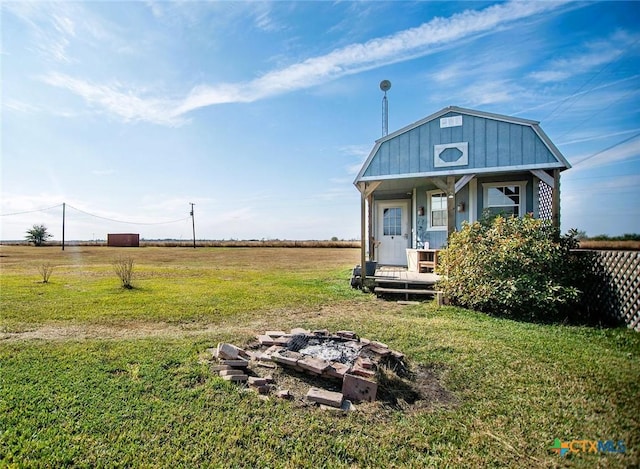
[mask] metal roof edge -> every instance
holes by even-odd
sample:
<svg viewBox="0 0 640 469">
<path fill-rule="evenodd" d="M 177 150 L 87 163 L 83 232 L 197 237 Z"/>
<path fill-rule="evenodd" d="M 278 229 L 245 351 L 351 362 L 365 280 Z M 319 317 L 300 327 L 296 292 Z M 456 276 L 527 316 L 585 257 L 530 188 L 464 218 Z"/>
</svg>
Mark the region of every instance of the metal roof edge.
<svg viewBox="0 0 640 469">
<path fill-rule="evenodd" d="M 449 106 L 449 110 L 464 114 L 471 115 L 477 117 L 482 117 L 505 122 L 514 123 L 532 126 L 541 124 L 537 121 L 495 113 L 492 113 L 484 111 L 480 111 L 456 106 Z"/>
<path fill-rule="evenodd" d="M 376 142 L 383 142 L 391 139 L 398 135 L 409 131 L 426 123 L 436 119 L 449 112 L 456 112 L 477 117 L 481 117 L 506 122 L 532 126 L 541 124 L 537 121 L 500 114 L 481 111 L 450 105 L 426 117 L 412 123 L 376 140 Z"/>
<path fill-rule="evenodd" d="M 501 173 L 505 174 L 517 172 L 525 172 L 534 169 L 563 169 L 563 162 L 551 163 L 510 166 L 483 168 L 469 168 L 435 172 L 435 171 L 416 173 L 408 173 L 384 175 L 361 177 L 357 182 L 364 182 L 379 181 L 400 179 L 439 177 L 455 175 L 476 174 L 484 174 Z"/>
</svg>

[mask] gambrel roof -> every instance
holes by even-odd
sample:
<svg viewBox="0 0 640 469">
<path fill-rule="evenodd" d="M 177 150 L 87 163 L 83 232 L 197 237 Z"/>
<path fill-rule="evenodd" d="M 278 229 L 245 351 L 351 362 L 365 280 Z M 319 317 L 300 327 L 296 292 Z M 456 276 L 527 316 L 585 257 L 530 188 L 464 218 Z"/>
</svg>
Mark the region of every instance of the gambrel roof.
<svg viewBox="0 0 640 469">
<path fill-rule="evenodd" d="M 450 106 L 382 138 L 377 141 L 353 183 L 381 180 L 454 175 L 557 169 L 563 170 L 572 167 L 551 141 L 536 121 Z"/>
</svg>

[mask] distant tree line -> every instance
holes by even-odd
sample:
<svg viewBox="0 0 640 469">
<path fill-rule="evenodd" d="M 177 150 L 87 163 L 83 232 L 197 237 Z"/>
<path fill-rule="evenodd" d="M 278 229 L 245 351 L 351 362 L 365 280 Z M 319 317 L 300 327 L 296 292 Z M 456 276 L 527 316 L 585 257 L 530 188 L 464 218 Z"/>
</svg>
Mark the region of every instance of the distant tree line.
<svg viewBox="0 0 640 469">
<path fill-rule="evenodd" d="M 599 241 L 640 241 L 640 234 L 636 233 L 627 233 L 620 236 L 611 236 L 603 234 L 595 236 L 586 236 L 580 239 Z"/>
</svg>

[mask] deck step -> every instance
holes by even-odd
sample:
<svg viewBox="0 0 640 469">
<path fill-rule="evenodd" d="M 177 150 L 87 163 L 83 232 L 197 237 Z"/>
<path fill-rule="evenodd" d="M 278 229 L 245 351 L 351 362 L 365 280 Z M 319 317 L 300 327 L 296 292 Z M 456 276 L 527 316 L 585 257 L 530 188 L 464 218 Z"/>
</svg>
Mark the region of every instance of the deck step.
<svg viewBox="0 0 640 469">
<path fill-rule="evenodd" d="M 435 295 L 439 292 L 435 290 L 420 289 L 412 288 L 394 288 L 382 287 L 376 286 L 374 290 L 376 294 L 381 293 L 399 293 L 419 295 L 423 294 L 427 295 Z"/>
<path fill-rule="evenodd" d="M 416 285 L 433 286 L 437 282 L 431 281 L 427 281 L 402 279 L 394 278 L 375 277 L 376 284 L 385 284 Z"/>
</svg>

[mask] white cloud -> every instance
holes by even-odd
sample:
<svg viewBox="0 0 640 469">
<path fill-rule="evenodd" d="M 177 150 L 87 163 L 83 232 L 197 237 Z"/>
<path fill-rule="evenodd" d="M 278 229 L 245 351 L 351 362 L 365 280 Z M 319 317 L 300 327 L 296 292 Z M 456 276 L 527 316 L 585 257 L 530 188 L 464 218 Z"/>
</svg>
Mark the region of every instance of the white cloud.
<svg viewBox="0 0 640 469">
<path fill-rule="evenodd" d="M 314 57 L 267 73 L 250 81 L 199 86 L 192 89 L 188 96 L 182 100 L 167 98 L 142 98 L 132 90 L 125 90 L 120 86 L 93 84 L 83 80 L 65 75 L 53 73 L 46 76 L 45 80 L 48 84 L 66 89 L 83 97 L 89 104 L 100 107 L 126 121 L 142 120 L 165 125 L 179 125 L 184 122 L 183 115 L 199 108 L 224 103 L 251 102 L 271 96 L 315 86 L 340 77 L 430 54 L 445 46 L 460 40 L 467 40 L 477 35 L 489 32 L 499 27 L 507 27 L 516 21 L 548 12 L 559 7 L 562 3 L 513 1 L 488 7 L 482 10 L 467 10 L 447 18 L 436 18 L 419 26 L 387 36 L 339 48 L 325 55 Z M 493 93 L 493 99 L 505 99 Z"/>
<path fill-rule="evenodd" d="M 115 170 L 109 169 L 105 170 L 92 170 L 92 174 L 96 175 L 97 176 L 109 176 L 113 174 L 115 174 Z"/>
<path fill-rule="evenodd" d="M 252 2 L 249 13 L 253 15 L 255 24 L 258 29 L 268 32 L 278 31 L 284 28 L 274 17 L 271 10 L 271 4 L 267 2 Z"/>
<path fill-rule="evenodd" d="M 110 44 L 119 39 L 118 35 L 112 35 L 108 34 L 100 21 L 80 2 L 47 2 L 33 1 L 31 2 L 3 2 L 1 7 L 27 25 L 26 34 L 30 35 L 32 45 L 27 47 L 37 52 L 44 61 L 58 65 L 73 63 L 77 61 L 70 52 L 71 47 L 80 43 L 89 44 L 98 39 L 103 44 Z"/>
<path fill-rule="evenodd" d="M 50 85 L 66 89 L 83 98 L 88 104 L 104 110 L 121 118 L 126 122 L 145 121 L 163 125 L 175 126 L 183 124 L 186 120 L 175 113 L 176 105 L 174 101 L 154 98 L 143 98 L 135 95 L 133 91 L 124 91 L 122 86 L 118 84 L 104 85 L 98 85 L 59 73 L 51 73 L 41 78 L 44 82 Z"/>
<path fill-rule="evenodd" d="M 544 70 L 530 73 L 529 77 L 535 80 L 543 83 L 564 81 L 572 75 L 572 72 L 568 70 Z"/>
<path fill-rule="evenodd" d="M 148 7 L 152 14 L 155 18 L 161 18 L 166 15 L 165 14 L 164 10 L 161 3 L 156 1 L 149 0 L 144 2 L 147 7 Z"/>
<path fill-rule="evenodd" d="M 2 107 L 8 110 L 21 113 L 30 114 L 37 112 L 40 110 L 37 106 L 17 100 L 13 99 L 8 99 L 3 101 Z"/>
<path fill-rule="evenodd" d="M 605 40 L 591 42 L 585 45 L 582 52 L 556 59 L 551 61 L 546 68 L 538 71 L 533 72 L 528 76 L 537 81 L 544 83 L 558 82 L 563 81 L 571 77 L 614 62 L 618 59 L 626 52 L 632 49 L 640 40 L 640 36 L 631 34 L 624 31 L 617 31 Z"/>
<path fill-rule="evenodd" d="M 464 98 L 469 102 L 471 106 L 483 106 L 489 104 L 508 102 L 513 99 L 513 94 L 521 90 L 507 81 L 492 81 L 492 82 L 476 84 L 466 88 L 463 93 Z"/>
<path fill-rule="evenodd" d="M 338 151 L 354 160 L 355 162 L 348 165 L 345 168 L 348 175 L 355 175 L 358 173 L 369 154 L 371 150 L 371 144 L 361 144 L 359 145 L 346 145 L 339 148 Z M 351 183 L 353 179 L 349 179 L 348 182 Z"/>
<path fill-rule="evenodd" d="M 66 51 L 70 44 L 70 39 L 75 36 L 75 30 L 74 23 L 69 14 L 69 10 L 73 8 L 70 4 L 62 3 L 25 2 L 7 2 L 2 6 L 28 26 L 35 39 L 34 48 L 47 60 L 63 63 L 70 63 L 71 59 Z"/>
</svg>

